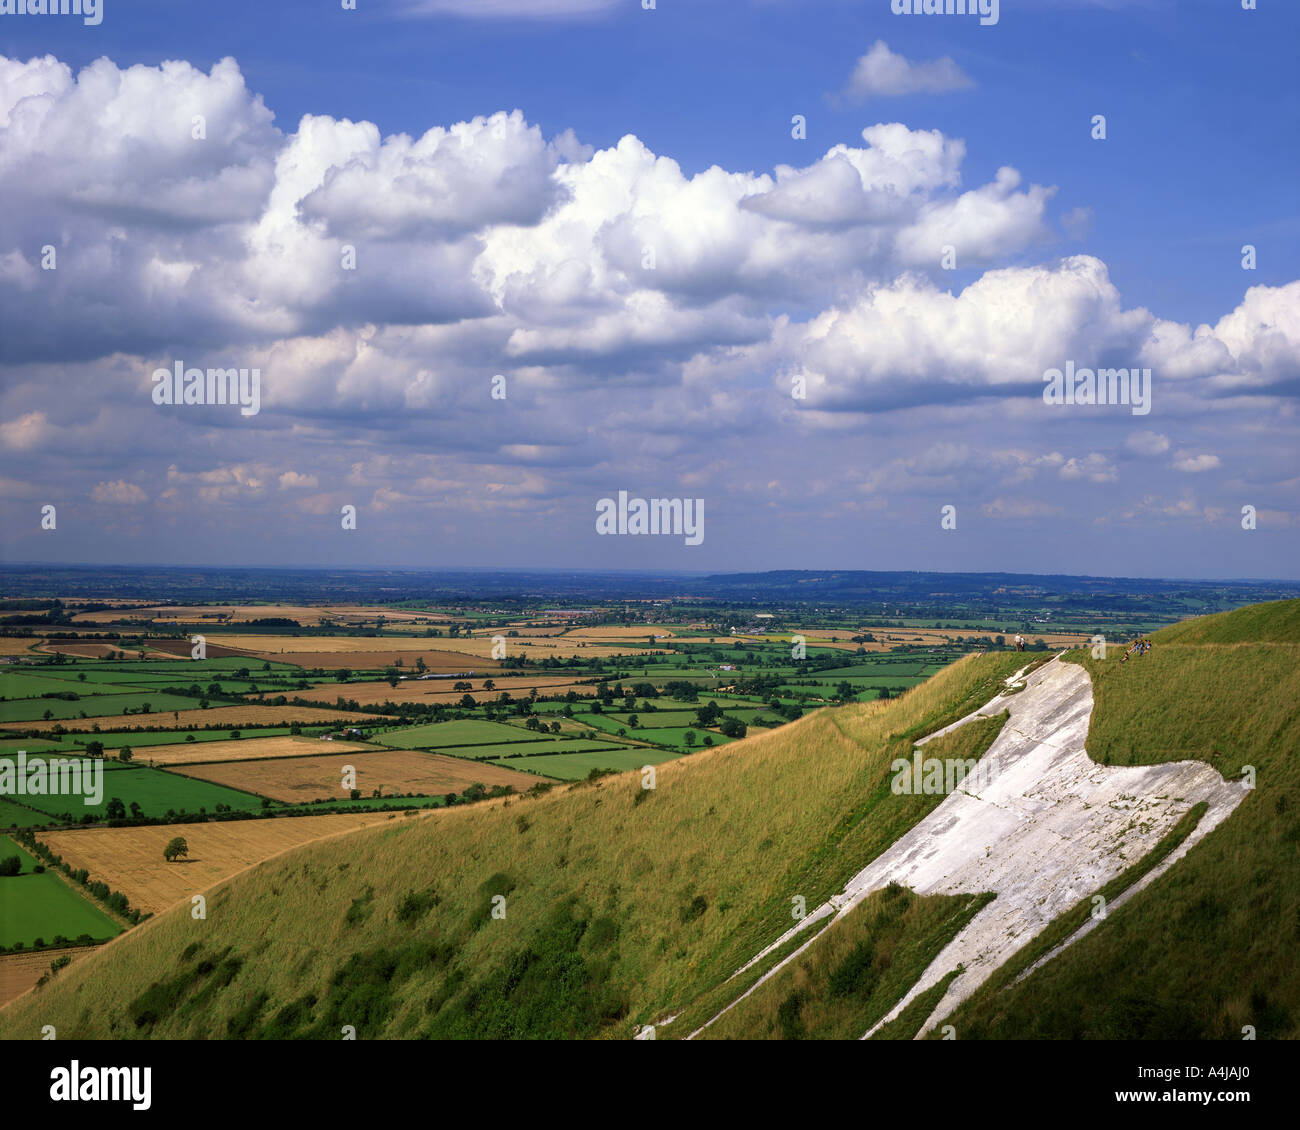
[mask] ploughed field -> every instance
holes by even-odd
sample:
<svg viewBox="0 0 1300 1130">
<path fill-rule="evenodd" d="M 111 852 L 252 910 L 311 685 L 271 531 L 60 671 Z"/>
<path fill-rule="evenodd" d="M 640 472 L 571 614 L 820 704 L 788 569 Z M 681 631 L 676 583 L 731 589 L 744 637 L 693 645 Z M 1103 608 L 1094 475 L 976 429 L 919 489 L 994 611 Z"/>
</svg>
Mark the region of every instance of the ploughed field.
<svg viewBox="0 0 1300 1130">
<path fill-rule="evenodd" d="M 0 954 L 0 1007 L 34 987 L 43 975 L 50 972 L 52 963 L 66 956 L 72 964 L 93 953 L 94 947 L 86 946 L 75 946 L 67 948 L 48 948 L 36 951 Z"/>
<path fill-rule="evenodd" d="M 537 784 L 539 778 L 490 764 L 483 764 L 416 750 L 373 750 L 308 757 L 294 757 L 185 766 L 178 770 L 188 776 L 220 785 L 238 788 L 287 803 L 346 798 L 353 786 L 369 797 L 376 788 L 389 797 L 406 794 L 435 795 L 461 792 L 476 782 L 488 788 L 504 786 L 523 791 Z"/>
<path fill-rule="evenodd" d="M 124 716 L 120 714 L 84 718 L 64 718 L 57 723 L 66 730 L 85 731 L 154 726 L 178 729 L 207 726 L 211 727 L 234 728 L 249 726 L 287 726 L 294 722 L 306 724 L 375 721 L 376 715 L 312 707 L 290 706 L 274 706 L 251 703 L 243 706 L 225 706 Z M 49 729 L 54 722 L 0 722 L 0 729 L 15 730 Z"/>
</svg>

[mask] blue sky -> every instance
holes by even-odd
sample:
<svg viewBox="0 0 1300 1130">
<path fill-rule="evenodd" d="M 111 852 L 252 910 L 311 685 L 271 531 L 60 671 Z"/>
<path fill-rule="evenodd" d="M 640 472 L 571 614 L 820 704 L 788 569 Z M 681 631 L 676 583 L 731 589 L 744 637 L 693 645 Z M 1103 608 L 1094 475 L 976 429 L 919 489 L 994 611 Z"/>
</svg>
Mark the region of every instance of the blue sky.
<svg viewBox="0 0 1300 1130">
<path fill-rule="evenodd" d="M 5 465 L 6 560 L 503 565 L 526 544 L 528 565 L 693 568 L 845 566 L 1295 577 L 1300 219 L 1296 211 L 1299 8 L 1269 0 L 1247 12 L 1234 0 L 1003 0 L 996 26 L 959 16 L 893 16 L 887 0 L 663 0 L 650 12 L 636 0 L 428 0 L 420 11 L 391 2 L 181 4 L 107 0 L 99 28 L 68 17 L 0 16 L 0 55 L 12 61 L 0 108 L 27 107 L 0 126 L 0 153 L 26 175 L 0 226 L 0 276 Z M 1153 364 L 1154 410 L 1142 419 L 1098 409 L 1043 416 L 1036 375 L 1077 355 L 1078 364 Z M 148 403 L 148 373 L 180 356 L 195 364 L 262 365 L 266 407 L 242 421 L 203 406 L 185 416 Z M 703 544 L 593 536 L 594 501 L 623 487 L 650 496 L 705 497 L 710 531 Z M 454 171 L 384 140 L 518 109 L 500 137 Z M 221 92 L 210 145 L 184 148 L 170 132 Z M 321 267 L 348 238 L 359 247 L 363 270 L 325 287 Z M 360 506 L 359 539 L 325 530 L 341 499 Z M 627 266 L 647 239 L 662 257 L 652 286 Z M 509 401 L 483 404 L 482 383 L 499 371 L 512 381 Z M 57 277 L 33 274 L 47 240 L 66 253 Z M 30 517 L 47 496 L 61 508 L 58 531 L 40 530 Z M 956 241 L 958 268 L 939 270 L 937 243 Z M 98 58 L 111 61 L 98 86 L 75 77 Z M 957 505 L 958 530 L 939 532 L 936 513 Z M 807 375 L 810 399 L 791 402 L 789 381 Z M 1259 529 L 1240 530 L 1242 504 L 1260 511 Z M 135 66 L 101 115 L 92 104 Z M 344 121 L 375 123 L 371 141 L 349 133 Z M 1090 137 L 1092 115 L 1107 115 L 1107 140 Z M 1257 270 L 1241 270 L 1244 243 L 1257 246 Z M 791 115 L 806 115 L 807 139 L 791 138 Z M 49 54 L 68 77 L 29 62 Z M 189 65 L 166 79 L 164 59 Z"/>
<path fill-rule="evenodd" d="M 548 135 L 571 127 L 585 143 L 604 148 L 630 132 L 692 174 L 713 165 L 759 171 L 808 160 L 806 150 L 855 141 L 863 124 L 895 119 L 968 140 L 970 182 L 990 178 L 999 164 L 1014 164 L 1029 180 L 1062 185 L 1057 207 L 1092 209 L 1087 236 L 1065 245 L 1103 257 L 1125 295 L 1181 320 L 1210 320 L 1241 295 L 1237 250 L 1245 242 L 1267 243 L 1255 282 L 1290 282 L 1300 255 L 1300 215 L 1296 206 L 1300 94 L 1294 75 L 1300 40 L 1300 7 L 1271 0 L 1249 13 L 1230 0 L 1005 0 L 992 28 L 958 17 L 894 16 L 886 0 L 670 0 L 650 11 L 623 0 L 592 13 L 552 17 L 422 15 L 389 0 L 359 0 L 356 12 L 316 0 L 178 5 L 167 0 L 104 0 L 106 17 L 99 27 L 13 21 L 0 27 L 0 51 L 19 58 L 49 51 L 76 68 L 106 54 L 120 65 L 183 58 L 204 69 L 230 55 L 287 130 L 306 112 L 374 121 L 384 133 L 421 133 L 431 125 L 518 107 Z M 950 55 L 978 84 L 965 93 L 828 101 L 877 37 L 910 59 Z M 1095 113 L 1108 114 L 1108 145 L 1092 143 L 1088 124 Z M 807 141 L 791 140 L 788 120 L 797 112 L 809 118 Z M 520 9 L 547 10 L 546 0 L 520 0 Z"/>
</svg>

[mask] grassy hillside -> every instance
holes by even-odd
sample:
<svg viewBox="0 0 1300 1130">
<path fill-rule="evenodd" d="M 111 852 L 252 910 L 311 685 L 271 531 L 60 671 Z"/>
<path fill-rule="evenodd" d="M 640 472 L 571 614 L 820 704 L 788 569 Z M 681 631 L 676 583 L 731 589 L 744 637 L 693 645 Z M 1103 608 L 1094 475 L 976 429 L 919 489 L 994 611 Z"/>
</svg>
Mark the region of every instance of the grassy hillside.
<svg viewBox="0 0 1300 1130">
<path fill-rule="evenodd" d="M 633 772 L 422 818 L 405 818 L 281 856 L 208 892 L 206 920 L 194 920 L 187 904 L 158 916 L 0 1013 L 0 1034 L 30 1039 L 51 1022 L 63 1038 L 337 1038 L 351 1024 L 359 1037 L 628 1037 L 640 1025 L 677 1017 L 657 1038 L 686 1035 L 813 933 L 809 932 L 733 982 L 733 971 L 790 928 L 796 896 L 811 910 L 943 800 L 942 796 L 894 796 L 889 763 L 910 754 L 912 742 L 984 704 L 1028 657 L 1003 653 L 966 658 L 898 699 L 820 711 L 786 727 L 659 766 L 654 790 Z M 1153 652 L 1120 665 L 1118 648 L 1103 662 L 1072 652 L 1091 674 L 1096 702 L 1087 750 L 1100 763 L 1123 766 L 1200 757 L 1231 779 L 1253 765 L 1257 784 L 1238 808 L 1172 869 L 1023 981 L 998 975 L 947 1018 L 959 1037 L 1240 1037 L 1242 1025 L 1255 1025 L 1260 1039 L 1300 1034 L 1300 600 L 1186 622 L 1156 634 Z M 716 1038 L 859 1036 L 889 1008 L 986 896 L 927 897 L 890 889 L 876 892 L 708 1030 Z M 960 728 L 928 748 L 945 756 L 979 757 L 1004 721 L 997 718 Z M 941 984 L 879 1034 L 908 1039 L 942 994 Z M 1042 944 L 1068 936 L 1082 911 L 1077 907 L 1050 928 Z M 1154 864 L 1153 857 L 1116 882 L 1108 898 Z M 1160 848 L 1170 850 L 1200 817 L 1197 811 Z"/>
<path fill-rule="evenodd" d="M 1229 779 L 1240 779 L 1243 766 L 1254 766 L 1257 784 L 1231 816 L 1172 869 L 1090 933 L 1021 983 L 997 990 L 995 979 L 950 1016 L 960 1038 L 1180 1038 L 1240 1039 L 1247 1024 L 1262 1038 L 1300 1038 L 1300 600 L 1251 607 L 1177 624 L 1154 635 L 1152 652 L 1119 664 L 1122 649 L 1109 649 L 1107 660 L 1082 659 L 1092 675 L 1096 705 L 1087 745 L 1093 759 L 1112 765 L 1150 764 L 1181 759 L 1205 759 Z"/>
<path fill-rule="evenodd" d="M 209 892 L 206 920 L 194 920 L 186 905 L 158 917 L 0 1014 L 0 1030 L 24 1037 L 53 1022 L 63 1037 L 337 1036 L 343 1024 L 355 1025 L 358 1036 L 619 1036 L 690 1004 L 790 927 L 794 896 L 814 908 L 941 800 L 938 796 L 895 797 L 889 790 L 890 762 L 909 755 L 912 741 L 987 701 L 1025 658 L 1012 653 L 967 658 L 901 698 L 822 711 L 787 727 L 659 767 L 656 789 L 644 790 L 637 772 L 420 819 L 405 819 L 278 858 Z"/>
<path fill-rule="evenodd" d="M 900 886 L 893 884 L 868 896 L 842 919 L 832 923 L 814 946 L 734 1007 L 701 1035 L 708 1038 L 753 1039 L 857 1039 L 892 1008 L 948 943 L 994 894 L 922 897 Z"/>
</svg>

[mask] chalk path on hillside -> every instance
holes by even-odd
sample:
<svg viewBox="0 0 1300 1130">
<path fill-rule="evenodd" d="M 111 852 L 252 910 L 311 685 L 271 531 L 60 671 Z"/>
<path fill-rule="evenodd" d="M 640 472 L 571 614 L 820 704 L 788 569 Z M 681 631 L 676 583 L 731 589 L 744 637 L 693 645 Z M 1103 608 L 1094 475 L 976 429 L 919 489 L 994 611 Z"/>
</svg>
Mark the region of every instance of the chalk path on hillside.
<svg viewBox="0 0 1300 1130">
<path fill-rule="evenodd" d="M 1058 657 L 1023 679 L 1025 690 L 997 696 L 970 715 L 916 743 L 917 747 L 974 719 L 1008 712 L 1009 718 L 980 763 L 979 793 L 957 790 L 846 884 L 843 890 L 736 971 L 748 969 L 815 922 L 844 916 L 870 894 L 894 881 L 924 895 L 996 893 L 994 898 L 944 947 L 900 1001 L 863 1038 L 897 1016 L 914 998 L 963 965 L 917 1034 L 923 1037 L 1010 957 L 1060 915 L 1145 856 L 1194 804 L 1205 800 L 1209 808 L 1183 844 L 1128 893 L 1109 904 L 1113 910 L 1169 868 L 1234 810 L 1246 793 L 1204 762 L 1184 761 L 1143 767 L 1106 767 L 1091 761 L 1084 747 L 1093 706 L 1091 681 L 1083 666 L 1065 663 Z M 812 939 L 767 972 L 750 992 L 807 949 Z M 734 1005 L 743 995 L 690 1035 L 695 1036 Z M 1082 928 L 1052 955 L 1088 931 Z M 1021 678 L 1022 671 L 1006 681 L 1011 687 Z"/>
</svg>

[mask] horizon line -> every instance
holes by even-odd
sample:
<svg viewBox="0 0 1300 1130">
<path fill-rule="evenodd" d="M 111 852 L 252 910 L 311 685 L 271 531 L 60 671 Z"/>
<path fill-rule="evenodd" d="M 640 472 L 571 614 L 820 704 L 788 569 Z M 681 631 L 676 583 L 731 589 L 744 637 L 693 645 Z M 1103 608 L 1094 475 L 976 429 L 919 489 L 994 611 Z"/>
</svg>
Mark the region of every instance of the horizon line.
<svg viewBox="0 0 1300 1130">
<path fill-rule="evenodd" d="M 18 562 L 0 562 L 0 571 L 33 570 L 44 568 L 85 571 L 146 569 L 214 571 L 229 570 L 264 572 L 370 573 L 399 572 L 431 575 L 475 572 L 526 575 L 553 573 L 575 576 L 613 576 L 704 579 L 716 577 L 760 576 L 785 573 L 830 573 L 909 574 L 960 577 L 969 576 L 1049 577 L 1105 581 L 1154 581 L 1199 584 L 1300 584 L 1300 577 L 1242 577 L 1134 576 L 1130 575 L 1050 572 L 1013 572 L 1002 569 L 980 570 L 876 569 L 839 566 L 729 570 L 630 569 L 552 566 L 531 567 L 482 565 L 436 566 L 418 565 L 259 565 L 228 563 L 70 563 L 46 561 Z"/>
</svg>

